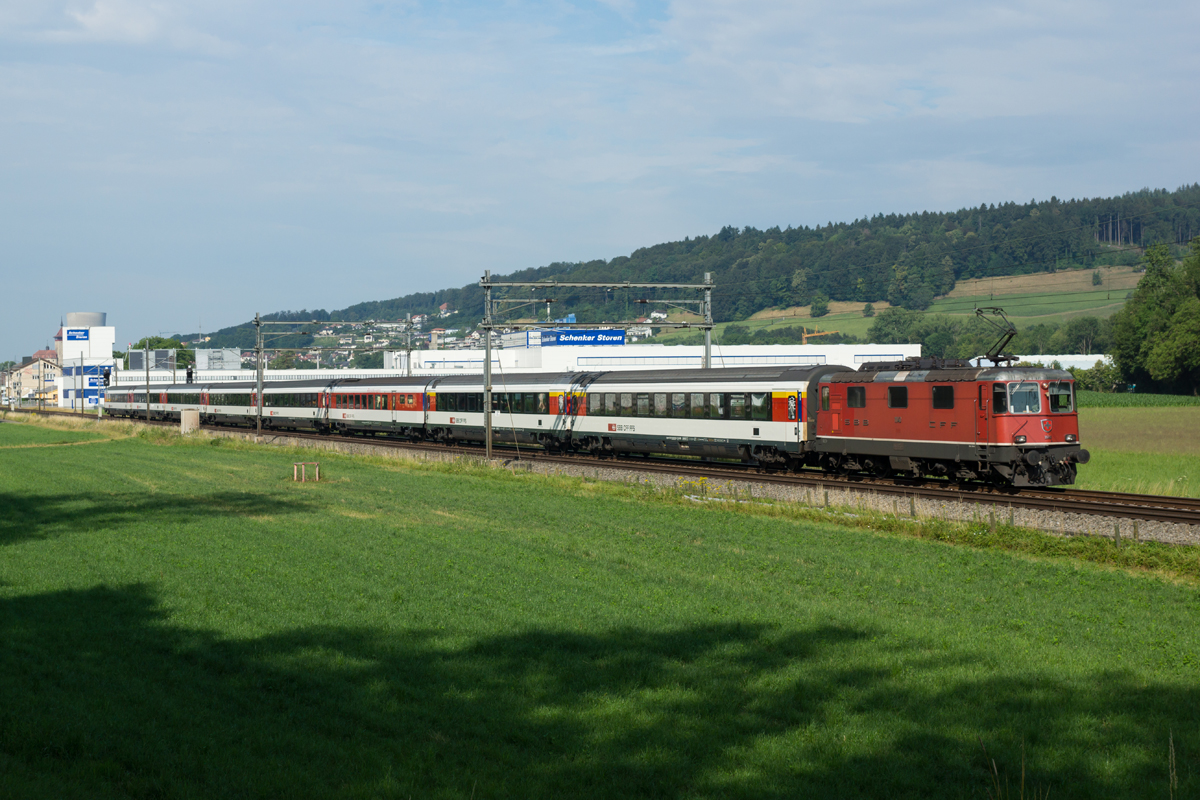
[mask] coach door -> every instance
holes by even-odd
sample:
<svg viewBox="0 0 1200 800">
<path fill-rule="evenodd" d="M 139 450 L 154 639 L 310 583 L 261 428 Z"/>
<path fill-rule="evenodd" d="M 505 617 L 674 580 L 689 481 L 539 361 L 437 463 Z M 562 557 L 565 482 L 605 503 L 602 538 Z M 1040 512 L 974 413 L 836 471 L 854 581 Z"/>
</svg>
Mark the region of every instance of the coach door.
<svg viewBox="0 0 1200 800">
<path fill-rule="evenodd" d="M 787 424 L 784 431 L 785 441 L 798 444 L 801 440 L 802 428 L 801 416 L 802 412 L 801 395 L 796 389 L 777 389 L 772 392 L 772 420 Z"/>
</svg>

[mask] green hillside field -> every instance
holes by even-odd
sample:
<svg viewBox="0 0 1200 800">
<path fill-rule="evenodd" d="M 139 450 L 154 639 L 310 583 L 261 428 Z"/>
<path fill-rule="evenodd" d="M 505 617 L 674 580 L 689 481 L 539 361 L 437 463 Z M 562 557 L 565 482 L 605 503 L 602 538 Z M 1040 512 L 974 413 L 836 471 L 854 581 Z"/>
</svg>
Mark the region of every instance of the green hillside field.
<svg viewBox="0 0 1200 800">
<path fill-rule="evenodd" d="M 1047 537 L 1011 529 L 934 523 L 918 528 L 859 515 L 833 526 L 826 513 L 747 503 L 696 502 L 679 493 L 459 466 L 423 466 L 321 453 L 323 482 L 293 484 L 291 462 L 314 454 L 149 431 L 88 446 L 6 447 L 17 426 L 0 425 L 0 764 L 6 797 L 606 798 L 983 797 L 999 783 L 1061 798 L 1168 796 L 1173 763 L 1180 798 L 1200 793 L 1200 637 L 1194 548 Z"/>
<path fill-rule="evenodd" d="M 1109 267 L 1101 270 L 1103 284 L 1093 287 L 1089 281 L 1094 270 L 1080 270 L 1073 273 L 1041 273 L 997 281 L 979 280 L 963 282 L 949 295 L 935 299 L 927 313 L 971 317 L 976 307 L 995 306 L 1003 308 L 1011 321 L 1019 328 L 1048 323 L 1060 324 L 1079 316 L 1109 317 L 1124 305 L 1127 293 L 1132 290 L 1141 274 L 1130 267 Z M 831 313 L 815 319 L 811 317 L 809 306 L 768 310 L 741 322 L 718 323 L 714 328 L 714 341 L 720 342 L 722 332 L 732 324 L 756 331 L 803 327 L 809 330 L 835 331 L 865 340 L 873 318 L 862 317 L 863 303 L 836 302 L 830 304 Z M 665 344 L 697 341 L 695 331 L 663 331 L 652 341 Z M 875 303 L 876 313 L 888 307 L 888 303 Z M 820 343 L 823 339 L 815 338 L 809 343 Z"/>
</svg>

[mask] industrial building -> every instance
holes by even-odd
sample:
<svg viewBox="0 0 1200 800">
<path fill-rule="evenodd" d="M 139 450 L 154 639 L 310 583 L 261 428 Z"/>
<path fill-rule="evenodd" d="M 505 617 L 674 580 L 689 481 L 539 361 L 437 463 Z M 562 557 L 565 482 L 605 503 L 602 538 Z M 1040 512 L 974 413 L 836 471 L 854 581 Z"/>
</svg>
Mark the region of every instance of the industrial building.
<svg viewBox="0 0 1200 800">
<path fill-rule="evenodd" d="M 654 368 L 698 368 L 702 365 L 703 346 L 595 344 L 564 344 L 544 345 L 540 341 L 532 346 L 511 346 L 492 350 L 492 375 L 497 378 L 507 372 L 600 372 Z M 715 368 L 749 366 L 789 365 L 808 366 L 839 364 L 854 367 L 865 362 L 920 357 L 920 345 L 745 345 L 712 347 L 712 364 Z M 264 380 L 339 380 L 412 374 L 420 376 L 482 374 L 485 355 L 484 349 L 468 350 L 442 350 L 384 351 L 384 369 L 356 369 L 264 370 Z M 205 383 L 254 380 L 256 372 L 252 369 L 196 369 L 193 375 L 194 382 Z M 151 383 L 169 383 L 182 378 L 170 370 L 152 369 L 149 374 Z M 118 374 L 120 384 L 144 383 L 146 376 L 143 370 L 128 370 Z"/>
<path fill-rule="evenodd" d="M 64 324 L 56 343 L 61 373 L 58 395 L 58 407 L 74 409 L 94 408 L 103 396 L 103 372 L 117 368 L 113 356 L 115 340 L 115 328 L 107 325 L 107 314 L 103 312 L 72 312 L 65 315 Z"/>
</svg>

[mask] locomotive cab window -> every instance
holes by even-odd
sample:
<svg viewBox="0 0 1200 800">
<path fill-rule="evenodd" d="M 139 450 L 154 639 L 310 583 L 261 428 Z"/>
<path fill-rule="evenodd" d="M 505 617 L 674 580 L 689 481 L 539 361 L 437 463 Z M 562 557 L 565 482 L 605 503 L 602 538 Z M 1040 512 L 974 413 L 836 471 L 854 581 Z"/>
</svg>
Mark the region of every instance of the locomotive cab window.
<svg viewBox="0 0 1200 800">
<path fill-rule="evenodd" d="M 954 409 L 954 393 L 953 386 L 946 385 L 944 386 L 932 386 L 932 407 L 935 409 Z"/>
<path fill-rule="evenodd" d="M 902 409 L 908 407 L 908 387 L 904 386 L 888 386 L 888 404 L 889 408 L 897 408 Z"/>
<path fill-rule="evenodd" d="M 830 388 L 827 384 L 820 387 L 820 411 L 830 411 Z"/>
<path fill-rule="evenodd" d="M 1041 398 L 1038 383 L 1031 381 L 1024 382 L 1013 382 L 1008 384 L 1009 402 L 1011 413 L 1024 414 L 1036 414 L 1041 412 Z"/>
<path fill-rule="evenodd" d="M 865 408 L 865 386 L 849 386 L 847 389 L 847 406 L 850 408 Z"/>
<path fill-rule="evenodd" d="M 1048 392 L 1049 405 L 1051 413 L 1068 413 L 1074 411 L 1074 384 L 1069 382 L 1055 382 L 1050 385 Z"/>
</svg>

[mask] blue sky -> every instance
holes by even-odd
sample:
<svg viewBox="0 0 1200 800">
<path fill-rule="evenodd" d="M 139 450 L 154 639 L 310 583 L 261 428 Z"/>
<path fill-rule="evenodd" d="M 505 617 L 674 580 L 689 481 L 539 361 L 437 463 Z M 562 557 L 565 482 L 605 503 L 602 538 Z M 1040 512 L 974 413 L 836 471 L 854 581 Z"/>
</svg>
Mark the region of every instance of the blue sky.
<svg viewBox="0 0 1200 800">
<path fill-rule="evenodd" d="M 0 5 L 0 239 L 6 313 L 0 315 L 0 361 L 43 347 L 67 310 L 107 310 L 122 343 L 151 333 L 216 329 L 267 311 L 344 305 L 470 282 L 483 273 L 626 254 L 639 247 L 736 226 L 820 224 L 877 213 L 959 208 L 984 202 L 1109 195 L 1149 186 L 1171 188 L 1200 179 L 1199 4 L 1088 2 L 671 2 L 341 3 L 226 1 L 28 0 Z"/>
</svg>

